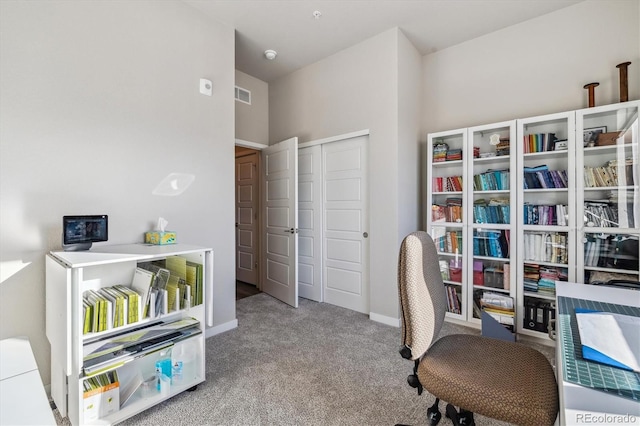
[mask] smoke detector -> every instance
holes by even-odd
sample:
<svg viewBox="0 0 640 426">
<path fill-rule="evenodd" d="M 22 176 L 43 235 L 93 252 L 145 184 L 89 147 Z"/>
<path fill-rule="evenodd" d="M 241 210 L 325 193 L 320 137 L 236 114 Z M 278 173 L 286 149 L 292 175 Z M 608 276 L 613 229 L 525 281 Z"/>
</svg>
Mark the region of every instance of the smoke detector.
<svg viewBox="0 0 640 426">
<path fill-rule="evenodd" d="M 315 18 L 313 19 L 319 20 L 321 18 L 322 14 L 320 11 L 317 10 L 313 12 L 312 15 Z"/>
<path fill-rule="evenodd" d="M 264 55 L 268 60 L 272 60 L 276 58 L 277 54 L 277 52 L 273 50 L 269 49 L 270 50 L 265 50 Z"/>
</svg>

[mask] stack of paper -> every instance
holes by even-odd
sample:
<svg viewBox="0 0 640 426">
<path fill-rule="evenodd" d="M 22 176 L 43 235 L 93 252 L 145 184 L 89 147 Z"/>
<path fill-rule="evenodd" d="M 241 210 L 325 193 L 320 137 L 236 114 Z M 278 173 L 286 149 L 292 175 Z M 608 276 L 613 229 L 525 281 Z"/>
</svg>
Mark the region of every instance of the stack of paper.
<svg viewBox="0 0 640 426">
<path fill-rule="evenodd" d="M 583 357 L 586 359 L 599 362 L 619 368 L 640 372 L 640 323 L 640 317 L 631 316 L 613 313 L 592 311 L 581 309 L 576 309 L 576 315 L 582 347 Z"/>
</svg>

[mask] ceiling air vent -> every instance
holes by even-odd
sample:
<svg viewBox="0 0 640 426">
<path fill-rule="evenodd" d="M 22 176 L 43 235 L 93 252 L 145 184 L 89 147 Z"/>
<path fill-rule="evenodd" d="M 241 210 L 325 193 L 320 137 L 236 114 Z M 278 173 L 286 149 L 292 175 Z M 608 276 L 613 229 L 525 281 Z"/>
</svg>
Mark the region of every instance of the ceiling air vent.
<svg viewBox="0 0 640 426">
<path fill-rule="evenodd" d="M 235 100 L 238 101 L 249 104 L 250 106 L 251 102 L 251 93 L 249 90 L 236 86 L 235 87 Z"/>
</svg>

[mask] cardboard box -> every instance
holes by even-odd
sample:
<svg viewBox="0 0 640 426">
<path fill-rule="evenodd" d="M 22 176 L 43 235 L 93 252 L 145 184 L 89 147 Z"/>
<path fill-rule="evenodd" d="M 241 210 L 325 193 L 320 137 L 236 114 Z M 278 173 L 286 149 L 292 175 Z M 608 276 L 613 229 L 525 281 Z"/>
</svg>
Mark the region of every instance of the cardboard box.
<svg viewBox="0 0 640 426">
<path fill-rule="evenodd" d="M 86 421 L 99 419 L 119 410 L 120 409 L 119 396 L 119 382 L 117 382 L 89 391 L 83 393 L 83 398 L 84 420 Z"/>
<path fill-rule="evenodd" d="M 596 145 L 597 146 L 603 146 L 616 145 L 617 141 L 617 139 L 621 136 L 621 132 L 610 132 L 608 133 L 600 133 L 597 138 Z"/>
<path fill-rule="evenodd" d="M 160 245 L 164 245 L 175 244 L 177 241 L 177 237 L 175 232 L 169 231 L 163 231 L 165 232 L 157 231 L 151 231 L 145 233 L 145 243 L 150 244 Z"/>
</svg>

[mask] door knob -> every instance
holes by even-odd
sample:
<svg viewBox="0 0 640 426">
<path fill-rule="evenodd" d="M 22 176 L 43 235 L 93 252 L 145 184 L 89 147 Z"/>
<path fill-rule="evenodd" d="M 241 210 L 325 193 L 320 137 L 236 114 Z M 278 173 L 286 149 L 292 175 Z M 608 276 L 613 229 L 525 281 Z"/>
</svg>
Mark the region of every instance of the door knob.
<svg viewBox="0 0 640 426">
<path fill-rule="evenodd" d="M 366 232 L 364 232 L 363 235 L 364 238 L 368 238 L 368 233 Z"/>
</svg>

